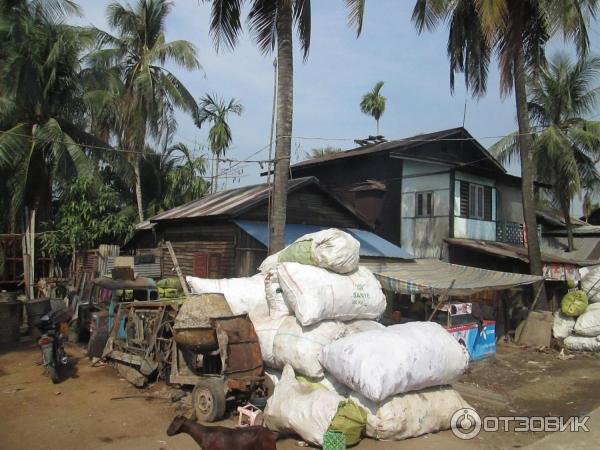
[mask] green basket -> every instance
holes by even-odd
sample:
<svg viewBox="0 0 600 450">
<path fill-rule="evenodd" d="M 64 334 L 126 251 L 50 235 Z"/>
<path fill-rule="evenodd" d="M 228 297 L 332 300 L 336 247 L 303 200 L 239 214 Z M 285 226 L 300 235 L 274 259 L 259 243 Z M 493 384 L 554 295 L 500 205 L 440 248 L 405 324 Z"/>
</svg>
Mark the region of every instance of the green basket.
<svg viewBox="0 0 600 450">
<path fill-rule="evenodd" d="M 346 438 L 344 434 L 339 432 L 328 431 L 324 434 L 323 445 L 323 450 L 346 450 Z"/>
</svg>

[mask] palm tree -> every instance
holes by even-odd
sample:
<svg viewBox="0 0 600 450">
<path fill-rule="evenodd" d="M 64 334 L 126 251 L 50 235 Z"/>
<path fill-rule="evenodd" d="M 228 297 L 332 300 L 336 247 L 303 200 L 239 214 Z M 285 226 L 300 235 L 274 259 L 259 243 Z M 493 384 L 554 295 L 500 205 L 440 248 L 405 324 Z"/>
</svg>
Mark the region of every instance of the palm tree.
<svg viewBox="0 0 600 450">
<path fill-rule="evenodd" d="M 148 148 L 141 163 L 141 177 L 147 202 L 146 212 L 151 216 L 201 197 L 207 192 L 208 184 L 203 177 L 205 173 L 205 161 L 203 157 L 195 158 L 191 150 L 184 143 L 178 143 L 168 147 L 161 152 Z"/>
<path fill-rule="evenodd" d="M 533 142 L 528 113 L 526 80 L 528 72 L 536 72 L 545 60 L 545 46 L 553 33 L 561 31 L 565 37 L 574 41 L 580 56 L 587 54 L 589 44 L 587 20 L 595 17 L 597 0 L 573 0 L 568 2 L 545 0 L 498 0 L 485 2 L 480 0 L 417 0 L 413 12 L 413 19 L 419 32 L 434 28 L 441 23 L 449 22 L 448 54 L 450 62 L 450 83 L 453 90 L 455 72 L 464 72 L 466 85 L 476 97 L 486 92 L 488 68 L 493 52 L 497 54 L 501 76 L 501 92 L 506 95 L 514 90 L 518 120 L 524 220 L 528 230 L 537 230 L 534 191 L 534 171 L 532 150 Z M 531 231 L 528 235 L 528 252 L 531 273 L 542 275 L 541 253 L 537 233 Z"/>
<path fill-rule="evenodd" d="M 89 59 L 93 64 L 101 67 L 117 69 L 123 81 L 123 94 L 120 100 L 117 135 L 121 145 L 128 153 L 134 167 L 136 200 L 140 222 L 144 220 L 144 211 L 140 169 L 140 164 L 148 136 L 158 140 L 163 129 L 161 125 L 167 109 L 175 107 L 187 112 L 194 116 L 197 114 L 197 105 L 193 97 L 177 77 L 163 66 L 169 63 L 191 70 L 200 68 L 195 47 L 190 42 L 183 40 L 167 42 L 165 35 L 165 21 L 173 4 L 166 0 L 138 0 L 134 8 L 116 3 L 110 4 L 107 9 L 108 21 L 111 28 L 117 31 L 116 36 L 100 30 L 96 30 L 99 48 Z"/>
<path fill-rule="evenodd" d="M 584 188 L 597 188 L 600 184 L 600 175 L 596 168 L 596 162 L 600 156 L 600 122 L 587 120 L 583 117 L 593 112 L 600 89 L 589 86 L 600 72 L 600 58 L 582 59 L 573 64 L 565 54 L 558 54 L 535 76 L 528 79 L 529 100 L 528 104 L 530 120 L 540 130 L 534 135 L 532 151 L 535 173 L 538 179 L 552 185 L 551 194 L 553 202 L 559 207 L 563 215 L 567 229 L 569 251 L 575 250 L 570 213 L 572 200 Z M 517 138 L 518 133 L 513 133 L 495 144 L 491 149 L 497 156 L 500 161 L 507 162 L 519 154 L 520 142 Z"/>
<path fill-rule="evenodd" d="M 380 129 L 379 122 L 381 117 L 385 111 L 386 103 L 386 97 L 382 96 L 380 92 L 385 82 L 382 81 L 377 82 L 372 90 L 363 96 L 360 104 L 360 108 L 363 113 L 371 116 L 376 120 L 377 128 L 377 136 L 380 136 Z"/>
<path fill-rule="evenodd" d="M 276 49 L 277 55 L 277 109 L 273 196 L 270 234 L 269 239 L 269 252 L 273 253 L 282 249 L 284 245 L 287 199 L 287 189 L 291 152 L 292 123 L 293 115 L 293 26 L 295 25 L 305 61 L 310 50 L 311 28 L 311 0 L 248 0 L 250 7 L 248 18 L 248 25 L 261 52 L 268 53 Z M 242 8 L 246 1 L 242 0 L 203 0 L 212 4 L 212 10 L 210 28 L 212 37 L 218 50 L 223 45 L 230 48 L 235 48 L 242 30 L 241 19 Z M 345 0 L 349 11 L 349 21 L 356 27 L 358 34 L 361 31 L 365 0 Z"/>
<path fill-rule="evenodd" d="M 68 14 L 79 12 L 73 2 L 57 0 L 52 2 L 17 0 L 0 0 L 1 23 L 0 34 L 3 45 L 0 54 L 0 145 L 0 168 L 11 175 L 10 223 L 13 230 L 24 206 L 39 210 L 38 217 L 42 220 L 50 219 L 53 190 L 57 182 L 72 176 L 90 174 L 92 167 L 84 149 L 84 144 L 98 141 L 87 132 L 85 124 L 89 101 L 84 95 L 85 90 L 81 67 L 81 54 L 92 45 L 92 37 L 88 30 L 62 24 Z"/>
<path fill-rule="evenodd" d="M 340 148 L 329 146 L 325 146 L 327 147 L 320 147 L 311 149 L 311 151 L 307 153 L 307 157 L 312 159 L 316 158 L 320 158 L 329 155 L 341 152 L 343 150 Z"/>
<path fill-rule="evenodd" d="M 214 95 L 207 94 L 200 100 L 199 109 L 199 114 L 196 120 L 197 126 L 200 127 L 206 122 L 211 124 L 208 137 L 210 149 L 214 157 L 214 178 L 211 182 L 211 191 L 216 193 L 219 173 L 219 158 L 223 157 L 230 146 L 232 141 L 232 134 L 228 119 L 230 113 L 239 116 L 243 113 L 243 106 L 234 98 L 230 99 L 228 103 Z"/>
</svg>

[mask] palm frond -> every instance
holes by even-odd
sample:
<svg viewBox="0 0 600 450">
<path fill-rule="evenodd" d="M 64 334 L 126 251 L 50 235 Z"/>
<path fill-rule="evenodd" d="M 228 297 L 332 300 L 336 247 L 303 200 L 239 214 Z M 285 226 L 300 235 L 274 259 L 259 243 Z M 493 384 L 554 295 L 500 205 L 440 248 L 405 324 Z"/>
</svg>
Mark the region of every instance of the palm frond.
<svg viewBox="0 0 600 450">
<path fill-rule="evenodd" d="M 231 49 L 233 49 L 237 43 L 241 30 L 241 12 L 242 0 L 204 0 L 212 3 L 210 30 L 210 34 L 218 52 L 223 45 Z"/>
<path fill-rule="evenodd" d="M 514 161 L 518 161 L 520 157 L 519 138 L 519 132 L 514 132 L 505 136 L 489 148 L 489 152 L 500 162 L 503 164 L 510 164 Z"/>
<path fill-rule="evenodd" d="M 248 26 L 262 54 L 266 54 L 274 50 L 276 42 L 276 29 L 277 3 L 272 0 L 254 0 L 248 14 L 247 21 Z"/>
<path fill-rule="evenodd" d="M 366 0 L 345 0 L 346 6 L 348 10 L 348 22 L 350 26 L 356 29 L 357 37 L 359 37 L 362 32 Z"/>
<path fill-rule="evenodd" d="M 310 0 L 294 0 L 292 12 L 295 25 L 297 30 L 301 48 L 303 52 L 304 61 L 306 60 L 309 54 L 311 38 L 311 7 Z"/>
</svg>

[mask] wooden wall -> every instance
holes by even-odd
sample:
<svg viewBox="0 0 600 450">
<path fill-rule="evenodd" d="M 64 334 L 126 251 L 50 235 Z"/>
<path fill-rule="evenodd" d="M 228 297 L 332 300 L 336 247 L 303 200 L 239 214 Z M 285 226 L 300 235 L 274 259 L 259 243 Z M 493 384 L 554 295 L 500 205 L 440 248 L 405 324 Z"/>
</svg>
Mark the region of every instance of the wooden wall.
<svg viewBox="0 0 600 450">
<path fill-rule="evenodd" d="M 185 275 L 194 276 L 194 258 L 197 253 L 214 253 L 220 255 L 221 265 L 218 278 L 235 277 L 235 262 L 236 226 L 228 221 L 215 221 L 201 224 L 181 223 L 161 224 L 157 231 L 162 242 L 171 241 L 180 266 Z M 175 276 L 175 272 L 172 271 L 173 265 L 167 249 L 163 246 L 163 276 Z"/>
<path fill-rule="evenodd" d="M 375 232 L 390 241 L 399 244 L 400 240 L 400 218 L 402 175 L 402 161 L 398 159 L 391 159 L 387 153 L 378 153 L 347 159 L 343 159 L 323 165 L 293 169 L 294 176 L 316 176 L 321 183 L 337 195 L 350 206 L 354 208 L 371 223 Z M 384 192 L 377 190 L 356 192 L 352 190 L 368 180 L 383 181 L 386 188 Z"/>
<path fill-rule="evenodd" d="M 356 216 L 340 205 L 327 194 L 317 187 L 313 186 L 307 187 L 288 194 L 286 222 L 289 223 L 332 227 L 355 228 L 364 229 L 365 227 Z M 268 211 L 268 204 L 263 204 L 239 216 L 239 219 L 259 221 L 267 221 Z"/>
</svg>

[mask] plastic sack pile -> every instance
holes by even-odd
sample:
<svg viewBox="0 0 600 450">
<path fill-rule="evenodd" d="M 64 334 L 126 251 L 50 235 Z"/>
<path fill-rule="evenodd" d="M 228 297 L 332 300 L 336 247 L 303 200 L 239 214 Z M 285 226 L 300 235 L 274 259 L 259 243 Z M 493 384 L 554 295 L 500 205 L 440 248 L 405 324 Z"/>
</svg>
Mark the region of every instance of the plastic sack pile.
<svg viewBox="0 0 600 450">
<path fill-rule="evenodd" d="M 303 236 L 280 252 L 267 258 L 260 267 L 260 273 L 248 279 L 210 280 L 187 277 L 194 293 L 223 292 L 234 313 L 248 312 L 258 336 L 267 373 L 276 387 L 265 408 L 265 423 L 271 430 L 294 432 L 313 445 L 322 446 L 324 434 L 330 430 L 343 433 L 349 446 L 357 443 L 363 435 L 382 440 L 399 440 L 449 428 L 452 414 L 457 410 L 468 406 L 458 393 L 447 386 L 463 373 L 469 362 L 468 352 L 442 326 L 428 322 L 416 322 L 387 328 L 377 322 L 386 309 L 386 299 L 376 278 L 368 269 L 359 266 L 359 242 L 341 230 L 331 229 Z"/>
<path fill-rule="evenodd" d="M 582 289 L 569 292 L 563 298 L 561 302 L 561 308 L 554 313 L 553 332 L 554 337 L 564 339 L 564 346 L 570 350 L 581 351 L 600 352 L 600 267 L 595 267 L 587 270 L 581 281 Z"/>
</svg>

